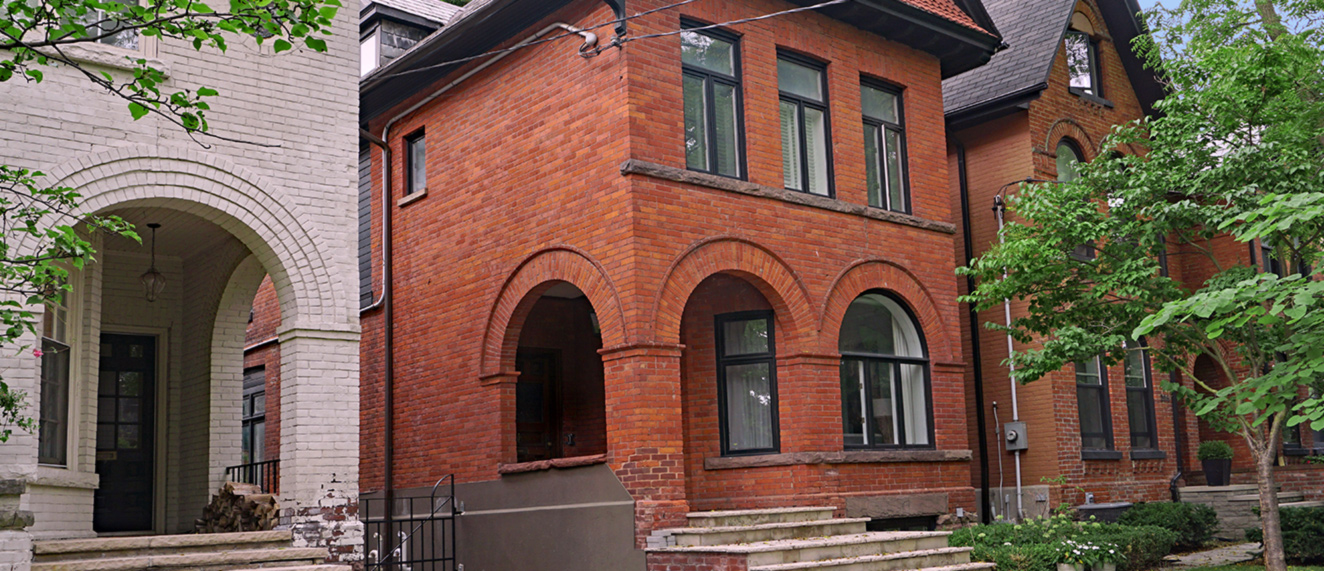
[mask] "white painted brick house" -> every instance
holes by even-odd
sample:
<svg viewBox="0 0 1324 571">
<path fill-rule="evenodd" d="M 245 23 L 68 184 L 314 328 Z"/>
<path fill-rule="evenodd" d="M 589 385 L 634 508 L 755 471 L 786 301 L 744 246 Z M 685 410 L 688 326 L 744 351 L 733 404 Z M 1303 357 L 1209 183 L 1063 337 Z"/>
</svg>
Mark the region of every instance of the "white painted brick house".
<svg viewBox="0 0 1324 571">
<path fill-rule="evenodd" d="M 36 518 L 26 532 L 0 532 L 0 549 L 14 554 L 29 539 L 92 537 L 105 532 L 188 532 L 229 466 L 240 464 L 240 410 L 244 333 L 254 292 L 265 275 L 270 273 L 280 299 L 282 317 L 280 500 L 299 541 L 326 544 L 346 559 L 360 558 L 361 532 L 354 514 L 358 485 L 358 291 L 356 261 L 358 62 L 355 9 L 342 9 L 324 55 L 301 49 L 279 55 L 247 38 L 232 38 L 228 52 L 196 51 L 181 43 L 139 37 L 134 48 L 97 44 L 69 50 L 97 71 L 125 74 L 124 56 L 154 58 L 170 72 L 168 90 L 206 86 L 220 90 L 209 117 L 213 132 L 270 146 L 243 145 L 202 138 L 212 148 L 201 147 L 173 125 L 153 117 L 133 122 L 123 101 L 101 92 L 71 69 L 49 69 L 41 85 L 15 80 L 0 85 L 0 163 L 45 171 L 47 184 L 71 185 L 84 195 L 86 211 L 118 214 L 139 226 L 143 245 L 115 237 L 96 237 L 98 260 L 74 276 L 74 292 L 61 313 L 44 319 L 65 324 L 29 346 L 67 347 L 67 374 L 51 373 L 46 386 L 65 384 L 65 396 L 42 395 L 43 359 L 11 350 L 0 352 L 0 374 L 10 386 L 27 393 L 30 412 L 49 426 L 44 436 L 19 432 L 0 448 L 0 478 L 27 482 L 19 504 Z M 139 277 L 150 265 L 148 223 L 159 223 L 156 266 L 167 280 L 161 298 L 148 303 Z M 25 570 L 22 556 L 0 561 Z"/>
</svg>

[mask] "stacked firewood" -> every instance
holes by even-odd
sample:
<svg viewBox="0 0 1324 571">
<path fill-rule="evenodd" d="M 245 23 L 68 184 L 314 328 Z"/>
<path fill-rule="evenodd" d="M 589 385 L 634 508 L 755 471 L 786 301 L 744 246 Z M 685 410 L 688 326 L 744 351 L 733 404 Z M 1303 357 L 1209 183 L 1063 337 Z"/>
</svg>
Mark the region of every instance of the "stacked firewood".
<svg viewBox="0 0 1324 571">
<path fill-rule="evenodd" d="M 272 530 L 278 524 L 279 514 L 277 503 L 272 494 L 263 492 L 257 485 L 230 482 L 226 482 L 204 510 L 203 517 L 195 522 L 196 533 L 216 533 L 262 531 Z"/>
</svg>

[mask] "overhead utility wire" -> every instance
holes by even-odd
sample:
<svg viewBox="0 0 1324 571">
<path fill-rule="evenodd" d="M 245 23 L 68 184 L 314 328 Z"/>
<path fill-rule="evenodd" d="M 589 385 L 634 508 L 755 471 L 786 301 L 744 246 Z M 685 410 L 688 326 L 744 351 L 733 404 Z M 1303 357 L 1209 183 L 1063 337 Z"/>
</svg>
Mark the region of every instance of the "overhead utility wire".
<svg viewBox="0 0 1324 571">
<path fill-rule="evenodd" d="M 512 52 L 517 50 L 550 42 L 578 34 L 578 32 L 566 32 L 558 35 L 508 48 L 495 50 L 463 58 L 443 62 L 409 70 L 404 70 L 386 75 L 383 79 L 427 71 L 439 68 Z M 643 17 L 655 13 L 680 7 L 698 0 L 682 0 L 682 1 L 637 13 L 632 15 L 583 28 L 581 31 L 592 30 L 615 25 L 619 23 Z"/>
<path fill-rule="evenodd" d="M 700 31 L 759 21 L 796 13 L 815 10 L 820 8 L 844 3 L 851 0 L 829 0 L 818 4 L 785 10 L 754 17 L 727 21 L 715 24 L 685 28 L 678 30 L 624 38 L 614 37 L 608 46 L 621 46 L 632 41 L 677 35 L 689 31 Z M 566 32 L 561 34 L 514 47 L 491 51 L 464 58 L 442 62 L 414 69 L 399 71 L 385 75 L 382 79 L 418 73 L 498 55 L 576 35 L 579 32 Z M 683 1 L 584 28 L 580 31 L 598 29 L 689 4 L 697 0 L 683 0 Z M 580 53 L 589 57 L 600 54 L 604 49 L 600 46 Z"/>
</svg>

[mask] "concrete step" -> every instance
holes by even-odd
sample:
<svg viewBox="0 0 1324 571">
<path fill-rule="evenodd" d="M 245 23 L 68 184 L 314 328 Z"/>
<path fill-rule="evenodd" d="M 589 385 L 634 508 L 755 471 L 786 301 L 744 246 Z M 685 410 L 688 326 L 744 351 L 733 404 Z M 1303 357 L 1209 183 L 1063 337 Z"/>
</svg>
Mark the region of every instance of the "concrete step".
<svg viewBox="0 0 1324 571">
<path fill-rule="evenodd" d="M 775 508 L 769 509 L 731 510 L 700 512 L 687 513 L 688 527 L 725 527 L 754 525 L 770 523 L 779 523 L 813 521 L 832 519 L 836 508 L 815 506 L 810 507 Z"/>
<path fill-rule="evenodd" d="M 316 564 L 312 565 L 285 566 L 269 567 L 253 567 L 234 570 L 235 571 L 352 571 L 353 567 L 348 565 L 326 564 Z"/>
<path fill-rule="evenodd" d="M 867 532 L 827 537 L 771 541 L 733 545 L 664 547 L 647 549 L 651 552 L 728 553 L 746 555 L 749 566 L 766 565 L 880 555 L 881 554 L 944 548 L 951 532 Z"/>
<path fill-rule="evenodd" d="M 944 547 L 942 548 L 853 557 L 764 565 L 750 566 L 750 571 L 786 571 L 809 570 L 840 571 L 893 571 L 912 570 L 939 567 L 951 567 L 969 564 L 969 557 L 972 547 Z"/>
<path fill-rule="evenodd" d="M 682 546 L 706 546 L 738 544 L 863 533 L 869 518 L 840 518 L 838 519 L 717 527 L 692 527 L 661 530 L 657 533 L 665 537 L 667 545 Z"/>
<path fill-rule="evenodd" d="M 1286 492 L 1278 491 L 1277 497 L 1280 504 L 1287 503 L 1298 502 L 1304 500 L 1304 494 L 1301 492 Z M 1258 493 L 1237 495 L 1229 497 L 1229 501 L 1238 502 L 1259 502 L 1259 497 Z"/>
<path fill-rule="evenodd" d="M 1278 504 L 1280 508 L 1287 507 L 1310 508 L 1324 507 L 1324 501 L 1295 501 L 1297 502 L 1282 503 Z"/>
<path fill-rule="evenodd" d="M 292 541 L 292 531 L 282 531 L 200 534 L 163 535 L 43 541 L 33 541 L 34 562 L 64 561 L 81 559 L 134 557 L 156 554 L 179 554 L 252 549 L 288 547 Z"/>
<path fill-rule="evenodd" d="M 33 562 L 31 571 L 135 571 L 147 569 L 159 569 L 184 568 L 192 570 L 209 571 L 271 567 L 278 563 L 284 566 L 314 565 L 325 560 L 328 552 L 325 548 L 298 548 L 287 547 L 172 554 L 156 554 L 120 557 L 104 557 L 42 562 Z"/>
</svg>

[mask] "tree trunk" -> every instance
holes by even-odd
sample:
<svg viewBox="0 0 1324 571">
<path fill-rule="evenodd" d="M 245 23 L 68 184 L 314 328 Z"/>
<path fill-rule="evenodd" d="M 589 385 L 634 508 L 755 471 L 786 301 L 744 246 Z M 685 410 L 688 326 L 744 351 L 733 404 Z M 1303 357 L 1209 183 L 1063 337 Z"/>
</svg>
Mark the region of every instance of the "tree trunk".
<svg viewBox="0 0 1324 571">
<path fill-rule="evenodd" d="M 1273 462 L 1275 454 L 1272 447 L 1268 447 L 1258 453 L 1256 458 L 1262 529 L 1264 556 L 1266 571 L 1287 571 L 1285 560 L 1276 485 Z"/>
</svg>

